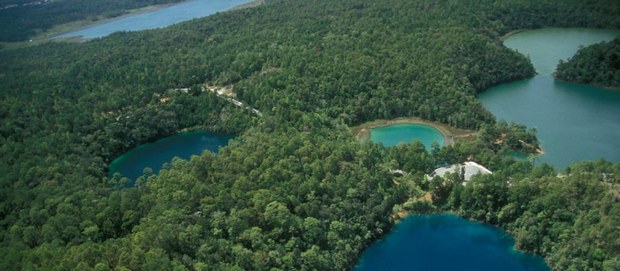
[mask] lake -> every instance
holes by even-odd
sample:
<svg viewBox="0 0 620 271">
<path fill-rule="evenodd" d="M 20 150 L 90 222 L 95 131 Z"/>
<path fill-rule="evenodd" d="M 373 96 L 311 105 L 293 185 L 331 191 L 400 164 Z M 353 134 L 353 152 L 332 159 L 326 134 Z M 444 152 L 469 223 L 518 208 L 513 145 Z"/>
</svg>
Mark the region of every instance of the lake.
<svg viewBox="0 0 620 271">
<path fill-rule="evenodd" d="M 130 187 L 138 177 L 143 175 L 144 168 L 148 167 L 153 169 L 153 173 L 158 173 L 164 163 L 169 162 L 175 157 L 184 159 L 188 159 L 193 155 L 199 155 L 206 150 L 216 153 L 220 147 L 225 146 L 232 137 L 228 135 L 220 135 L 204 131 L 197 132 L 184 132 L 158 140 L 154 142 L 141 145 L 125 153 L 114 160 L 109 166 L 109 175 L 111 176 L 117 172 L 131 180 Z"/>
<path fill-rule="evenodd" d="M 415 140 L 420 141 L 430 152 L 432 143 L 435 142 L 439 143 L 440 145 L 444 145 L 444 138 L 440 131 L 430 126 L 421 124 L 397 124 L 385 126 L 370 129 L 370 140 L 376 143 L 380 143 L 387 147 L 395 146 L 401 143 L 410 143 Z"/>
<path fill-rule="evenodd" d="M 539 74 L 533 78 L 500 85 L 481 93 L 478 97 L 484 106 L 498 118 L 536 128 L 538 137 L 545 152 L 537 160 L 554 165 L 557 169 L 562 169 L 576 161 L 604 158 L 613 162 L 620 162 L 620 91 L 585 85 L 570 83 L 554 79 L 551 75 L 560 60 L 572 57 L 581 45 L 585 46 L 604 41 L 608 41 L 620 36 L 620 30 L 573 29 L 549 28 L 522 32 L 509 37 L 503 44 L 530 57 L 533 64 Z"/>
<path fill-rule="evenodd" d="M 469 221 L 454 215 L 445 214 L 410 216 L 400 221 L 388 235 L 376 242 L 363 253 L 355 268 L 356 271 L 377 270 L 416 270 L 425 271 L 429 270 L 494 271 L 498 270 L 507 271 L 546 271 L 550 270 L 542 258 L 537 256 L 521 252 L 514 249 L 514 239 L 507 233 L 501 229 L 477 222 Z"/>
<path fill-rule="evenodd" d="M 227 10 L 236 6 L 251 2 L 254 0 L 191 0 L 177 4 L 150 12 L 137 14 L 108 21 L 75 31 L 56 36 L 55 38 L 61 38 L 80 37 L 84 39 L 90 39 L 103 37 L 118 31 L 135 31 L 165 27 L 176 23 L 206 16 L 219 12 Z"/>
</svg>

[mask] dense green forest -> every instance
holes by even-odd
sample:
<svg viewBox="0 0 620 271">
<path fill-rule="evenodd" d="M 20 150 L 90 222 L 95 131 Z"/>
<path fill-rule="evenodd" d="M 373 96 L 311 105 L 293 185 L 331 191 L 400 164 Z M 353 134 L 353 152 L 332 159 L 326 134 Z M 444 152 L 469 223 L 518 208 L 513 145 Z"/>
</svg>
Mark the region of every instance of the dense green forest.
<svg viewBox="0 0 620 271">
<path fill-rule="evenodd" d="M 618 241 L 618 165 L 600 161 L 574 165 L 560 174 L 546 164 L 534 168 L 530 161 L 514 161 L 502 153 L 528 148 L 521 141 L 536 145 L 535 131 L 522 126 L 496 121 L 473 96 L 493 85 L 532 76 L 535 72 L 527 58 L 503 46 L 499 37 L 513 30 L 548 26 L 620 27 L 620 3 L 613 1 L 451 1 L 290 0 L 268 2 L 255 8 L 226 12 L 163 29 L 117 34 L 79 44 L 54 42 L 0 53 L 0 270 L 27 269 L 54 270 L 339 270 L 351 268 L 363 249 L 385 233 L 393 224 L 392 212 L 402 207 L 415 212 L 450 210 L 506 228 L 514 233 L 519 247 L 545 256 L 554 270 L 617 270 L 620 263 Z M 120 177 L 107 177 L 107 162 L 131 148 L 184 129 L 202 129 L 239 135 L 216 156 L 207 152 L 188 161 L 177 160 L 157 175 L 144 174 L 135 187 L 123 189 Z M 386 149 L 377 144 L 356 142 L 347 127 L 378 118 L 386 119 L 411 115 L 477 131 L 477 138 L 427 152 L 419 142 Z M 425 182 L 424 175 L 439 165 L 461 162 L 469 158 L 478 161 L 496 173 L 461 186 L 457 176 Z M 238 98 L 264 113 L 260 118 L 200 88 L 202 84 L 233 85 Z M 432 193 L 434 202 L 410 202 L 428 191 Z M 394 177 L 388 172 L 396 168 L 412 173 L 405 177 Z"/>
<path fill-rule="evenodd" d="M 571 57 L 567 62 L 561 60 L 554 75 L 556 78 L 572 82 L 588 84 L 609 87 L 620 87 L 620 39 L 614 39 L 613 41 L 596 44 L 579 49 L 575 56 Z"/>
<path fill-rule="evenodd" d="M 87 1 L 81 0 L 58 0 L 56 1 L 22 0 L 20 1 L 0 1 L 0 23 L 3 27 L 0 30 L 0 41 L 10 42 L 19 41 L 24 41 L 57 25 L 80 20 L 96 20 L 104 18 L 110 18 L 122 15 L 128 10 L 153 5 L 172 3 L 182 1 L 180 0 L 91 0 Z"/>
</svg>

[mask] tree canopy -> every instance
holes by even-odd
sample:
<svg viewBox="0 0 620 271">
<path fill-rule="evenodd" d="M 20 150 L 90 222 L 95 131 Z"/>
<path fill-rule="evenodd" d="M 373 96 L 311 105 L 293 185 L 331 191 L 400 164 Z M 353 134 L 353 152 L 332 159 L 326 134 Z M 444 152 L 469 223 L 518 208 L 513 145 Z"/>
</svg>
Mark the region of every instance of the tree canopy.
<svg viewBox="0 0 620 271">
<path fill-rule="evenodd" d="M 614 39 L 613 41 L 596 44 L 579 49 L 575 56 L 571 57 L 568 61 L 560 61 L 554 75 L 556 78 L 572 82 L 597 85 L 607 87 L 620 87 L 620 39 Z"/>
<path fill-rule="evenodd" d="M 512 30 L 548 26 L 620 27 L 618 1 L 447 1 L 293 0 L 269 2 L 255 8 L 226 12 L 161 29 L 117 34 L 83 43 L 54 43 L 0 52 L 0 269 L 85 270 L 243 270 L 339 270 L 351 268 L 364 248 L 387 232 L 395 221 L 392 213 L 401 207 L 416 212 L 449 210 L 505 227 L 514 233 L 520 248 L 543 255 L 555 270 L 616 270 L 620 261 L 617 239 L 618 165 L 600 161 L 577 164 L 560 174 L 546 164 L 535 168 L 529 161 L 517 162 L 502 154 L 509 150 L 536 147 L 535 130 L 495 120 L 474 97 L 492 85 L 533 76 L 534 69 L 526 57 L 503 46 L 500 37 Z M 123 179 L 108 177 L 107 164 L 118 155 L 139 145 L 187 129 L 200 129 L 239 135 L 216 156 L 207 152 L 188 161 L 175 160 L 157 175 L 145 174 L 135 187 L 122 188 Z M 474 139 L 427 151 L 419 142 L 390 148 L 356 141 L 347 127 L 373 119 L 412 116 L 478 131 Z M 468 159 L 478 161 L 496 172 L 462 187 L 457 175 L 428 182 L 423 175 L 439 165 L 463 162 Z M 264 113 L 261 118 L 204 89 L 203 85 L 232 86 L 238 99 Z M 413 201 L 427 192 L 432 193 L 433 202 Z M 407 170 L 407 176 L 393 176 L 391 169 Z"/>
</svg>

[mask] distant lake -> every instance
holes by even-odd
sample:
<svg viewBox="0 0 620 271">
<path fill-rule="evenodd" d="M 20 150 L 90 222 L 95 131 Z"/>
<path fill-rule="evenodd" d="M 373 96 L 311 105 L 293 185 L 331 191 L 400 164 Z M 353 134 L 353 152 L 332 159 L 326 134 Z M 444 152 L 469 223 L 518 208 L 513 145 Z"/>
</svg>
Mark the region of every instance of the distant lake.
<svg viewBox="0 0 620 271">
<path fill-rule="evenodd" d="M 586 46 L 620 37 L 620 30 L 574 29 L 549 28 L 522 32 L 509 37 L 503 44 L 528 56 L 539 74 L 533 78 L 500 85 L 481 93 L 478 97 L 484 106 L 498 118 L 526 125 L 537 129 L 537 135 L 546 154 L 539 156 L 540 161 L 550 163 L 561 170 L 575 161 L 590 160 L 601 158 L 614 162 L 620 162 L 620 91 L 585 85 L 570 83 L 554 79 L 551 75 L 560 60 L 573 57 L 580 45 Z"/>
<path fill-rule="evenodd" d="M 387 147 L 395 146 L 401 143 L 409 144 L 416 140 L 420 141 L 430 152 L 432 142 L 438 142 L 441 147 L 444 143 L 444 138 L 440 131 L 430 126 L 421 124 L 397 124 L 395 125 L 389 125 L 370 129 L 370 140 L 373 142 L 380 143 Z"/>
<path fill-rule="evenodd" d="M 466 220 L 454 215 L 444 214 L 410 216 L 399 222 L 389 234 L 369 247 L 362 255 L 355 268 L 356 271 L 380 270 L 384 271 L 409 270 L 429 271 L 438 270 L 481 271 L 546 271 L 550 270 L 542 258 L 537 256 L 521 252 L 514 249 L 514 239 L 507 233 L 501 229 L 480 223 Z"/>
<path fill-rule="evenodd" d="M 91 39 L 106 36 L 118 31 L 135 31 L 165 27 L 176 23 L 206 16 L 219 12 L 224 11 L 239 5 L 251 2 L 254 0 L 191 0 L 150 12 L 135 14 L 88 27 L 76 31 L 63 34 L 54 38 L 81 37 L 85 39 Z"/>
<path fill-rule="evenodd" d="M 127 177 L 133 182 L 140 176 L 142 176 L 144 168 L 148 167 L 153 169 L 154 173 L 158 173 L 163 164 L 171 161 L 175 156 L 184 159 L 188 159 L 193 155 L 198 155 L 207 150 L 216 153 L 220 147 L 225 146 L 232 137 L 228 135 L 220 135 L 204 131 L 198 132 L 186 132 L 167 137 L 154 142 L 141 145 L 127 152 L 110 163 L 109 168 L 110 177 L 118 171 L 122 176 Z"/>
</svg>

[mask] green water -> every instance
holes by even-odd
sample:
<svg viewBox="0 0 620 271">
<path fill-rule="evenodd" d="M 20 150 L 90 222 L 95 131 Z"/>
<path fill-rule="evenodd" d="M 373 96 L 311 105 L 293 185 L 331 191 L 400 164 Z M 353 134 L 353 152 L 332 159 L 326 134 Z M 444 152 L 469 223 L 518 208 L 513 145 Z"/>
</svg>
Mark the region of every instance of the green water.
<svg viewBox="0 0 620 271">
<path fill-rule="evenodd" d="M 444 214 L 410 216 L 399 222 L 391 232 L 368 248 L 362 255 L 355 268 L 356 271 L 375 270 L 429 270 L 514 271 L 546 271 L 550 270 L 542 258 L 534 255 L 523 253 L 514 249 L 514 239 L 503 230 L 481 223 L 469 221 L 453 215 Z"/>
<path fill-rule="evenodd" d="M 559 168 L 563 168 L 576 161 L 604 158 L 614 162 L 620 161 L 620 91 L 566 82 L 554 79 L 551 75 L 560 60 L 573 56 L 579 47 L 610 40 L 620 36 L 620 30 L 568 29 L 549 28 L 522 32 L 512 36 L 503 43 L 507 46 L 529 56 L 539 75 L 529 79 L 500 85 L 484 92 L 478 97 L 485 107 L 498 118 L 535 127 L 545 153 L 539 157 L 540 161 L 549 163 Z"/>
<path fill-rule="evenodd" d="M 163 164 L 171 161 L 175 156 L 184 159 L 188 159 L 193 155 L 198 155 L 207 150 L 213 152 L 217 152 L 220 147 L 225 146 L 232 137 L 228 135 L 220 135 L 204 131 L 197 132 L 186 132 L 167 137 L 154 142 L 141 145 L 123 154 L 110 163 L 109 168 L 109 175 L 111 176 L 117 172 L 131 180 L 130 187 L 138 177 L 143 175 L 144 168 L 152 168 L 153 173 L 158 173 Z"/>
<path fill-rule="evenodd" d="M 443 146 L 444 142 L 444 137 L 438 130 L 428 125 L 416 124 L 399 124 L 395 125 L 391 125 L 370 129 L 370 137 L 371 141 L 382 144 L 387 147 L 395 146 L 402 143 L 408 144 L 416 140 L 420 141 L 426 148 L 426 149 L 430 151 L 432 143 L 436 142 Z"/>
<path fill-rule="evenodd" d="M 519 151 L 510 151 L 506 153 L 506 155 L 513 158 L 517 160 L 527 160 L 531 159 L 530 155 Z"/>
</svg>

